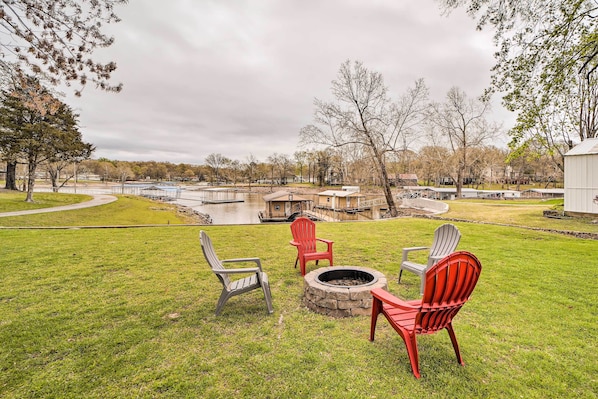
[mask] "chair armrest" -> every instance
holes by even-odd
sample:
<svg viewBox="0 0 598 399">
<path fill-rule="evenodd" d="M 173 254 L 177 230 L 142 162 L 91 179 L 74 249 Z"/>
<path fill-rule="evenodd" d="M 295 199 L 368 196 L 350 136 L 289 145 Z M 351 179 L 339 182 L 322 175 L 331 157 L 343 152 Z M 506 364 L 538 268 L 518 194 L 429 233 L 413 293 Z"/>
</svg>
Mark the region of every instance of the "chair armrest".
<svg viewBox="0 0 598 399">
<path fill-rule="evenodd" d="M 292 240 L 289 242 L 290 244 L 291 245 L 298 247 L 301 245 L 300 243 L 293 240 Z"/>
<path fill-rule="evenodd" d="M 430 248 L 428 247 L 423 246 L 420 246 L 416 247 L 412 247 L 402 248 L 403 252 L 409 252 L 419 250 L 425 250 Z"/>
<path fill-rule="evenodd" d="M 257 266 L 257 267 L 260 271 L 262 270 L 260 258 L 254 257 L 252 258 L 238 258 L 221 260 L 222 263 L 234 263 L 251 262 L 255 262 Z"/>
<path fill-rule="evenodd" d="M 324 239 L 320 238 L 316 238 L 317 241 L 324 243 L 327 245 L 327 250 L 329 253 L 332 249 L 332 246 L 334 242 L 331 240 Z"/>
<path fill-rule="evenodd" d="M 331 244 L 334 242 L 331 240 L 319 238 L 316 238 L 316 240 L 329 244 Z"/>
<path fill-rule="evenodd" d="M 386 291 L 380 288 L 376 288 L 370 291 L 373 297 L 383 302 L 398 308 L 405 310 L 416 310 L 420 309 L 421 305 L 421 300 L 407 302 L 402 300 L 398 298 Z"/>
<path fill-rule="evenodd" d="M 234 269 L 214 270 L 213 268 L 213 272 L 216 274 L 233 274 L 250 273 L 254 273 L 261 272 L 261 269 L 260 269 L 256 267 L 252 268 L 248 268 Z"/>
<path fill-rule="evenodd" d="M 403 248 L 402 251 L 402 260 L 403 262 L 407 260 L 408 256 L 408 253 L 413 251 L 426 250 L 430 248 L 428 247 L 423 246 L 420 246 L 416 247 L 411 247 Z"/>
</svg>

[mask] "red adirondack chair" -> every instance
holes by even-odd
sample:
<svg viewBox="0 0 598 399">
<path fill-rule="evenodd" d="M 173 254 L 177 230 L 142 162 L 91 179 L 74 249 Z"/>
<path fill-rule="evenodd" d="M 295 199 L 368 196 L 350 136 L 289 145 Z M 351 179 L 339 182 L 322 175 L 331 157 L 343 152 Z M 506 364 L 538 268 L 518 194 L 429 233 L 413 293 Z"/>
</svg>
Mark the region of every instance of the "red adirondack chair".
<svg viewBox="0 0 598 399">
<path fill-rule="evenodd" d="M 305 275 L 307 261 L 315 260 L 317 265 L 319 260 L 328 258 L 330 266 L 333 266 L 333 253 L 332 249 L 333 241 L 316 237 L 316 224 L 311 220 L 304 217 L 299 217 L 292 222 L 290 226 L 293 238 L 289 243 L 296 247 L 298 252 L 295 264 L 295 269 L 299 261 L 302 276 Z M 317 242 L 325 243 L 327 247 L 326 251 L 318 251 Z"/>
<path fill-rule="evenodd" d="M 375 289 L 371 291 L 373 297 L 370 336 L 370 341 L 374 341 L 375 332 L 378 316 L 381 312 L 397 332 L 404 340 L 410 360 L 412 371 L 416 378 L 420 378 L 419 363 L 416 335 L 421 334 L 431 334 L 443 329 L 447 329 L 459 364 L 464 365 L 453 328 L 452 323 L 453 318 L 469 298 L 478 280 L 481 270 L 481 265 L 478 259 L 471 253 L 464 251 L 459 251 L 445 257 L 429 269 L 425 274 L 426 281 L 422 300 L 404 301 L 381 289 Z"/>
</svg>

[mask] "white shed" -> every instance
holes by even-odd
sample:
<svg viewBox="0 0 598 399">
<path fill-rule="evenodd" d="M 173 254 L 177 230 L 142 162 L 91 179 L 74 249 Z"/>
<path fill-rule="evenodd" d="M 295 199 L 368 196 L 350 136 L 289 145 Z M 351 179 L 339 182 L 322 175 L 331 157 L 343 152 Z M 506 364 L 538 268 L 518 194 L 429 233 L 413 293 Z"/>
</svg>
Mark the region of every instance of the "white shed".
<svg viewBox="0 0 598 399">
<path fill-rule="evenodd" d="M 566 213 L 585 214 L 598 214 L 598 138 L 594 138 L 585 140 L 565 154 L 564 161 L 565 168 L 564 173 L 564 210 Z"/>
</svg>

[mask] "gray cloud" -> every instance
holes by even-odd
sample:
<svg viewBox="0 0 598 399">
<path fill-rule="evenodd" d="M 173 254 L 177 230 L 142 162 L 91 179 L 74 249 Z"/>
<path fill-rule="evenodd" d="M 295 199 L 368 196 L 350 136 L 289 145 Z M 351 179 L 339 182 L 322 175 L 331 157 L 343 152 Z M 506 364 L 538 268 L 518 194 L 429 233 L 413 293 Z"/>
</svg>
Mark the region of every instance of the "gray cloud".
<svg viewBox="0 0 598 399">
<path fill-rule="evenodd" d="M 380 72 L 394 97 L 399 97 L 417 78 L 424 78 L 434 99 L 441 100 L 450 87 L 459 86 L 471 96 L 478 96 L 489 83 L 493 48 L 489 33 L 476 32 L 474 22 L 460 12 L 443 18 L 433 0 L 378 0 L 365 2 L 356 0 L 245 0 L 177 0 L 166 3 L 158 0 L 131 1 L 118 10 L 123 22 L 109 27 L 116 40 L 114 45 L 96 54 L 104 59 L 117 61 L 118 67 L 112 80 L 124 83 L 123 93 L 113 94 L 87 88 L 81 99 L 67 95 L 67 102 L 79 112 L 84 139 L 97 145 L 96 156 L 114 159 L 202 163 L 209 153 L 220 153 L 232 159 L 245 160 L 250 153 L 262 161 L 275 152 L 292 155 L 297 149 L 299 129 L 313 121 L 313 98 L 329 98 L 331 84 L 342 62 L 348 59 L 362 61 L 367 68 Z"/>
</svg>

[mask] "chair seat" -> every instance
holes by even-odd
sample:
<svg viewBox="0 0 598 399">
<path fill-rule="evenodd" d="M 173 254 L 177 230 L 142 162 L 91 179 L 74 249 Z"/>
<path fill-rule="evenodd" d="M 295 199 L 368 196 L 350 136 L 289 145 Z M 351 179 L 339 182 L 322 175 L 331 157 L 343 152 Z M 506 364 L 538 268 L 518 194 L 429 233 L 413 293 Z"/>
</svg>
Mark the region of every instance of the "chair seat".
<svg viewBox="0 0 598 399">
<path fill-rule="evenodd" d="M 252 275 L 232 282 L 228 287 L 229 291 L 244 290 L 249 290 L 260 286 L 259 282 L 257 278 L 257 273 Z M 263 272 L 262 275 L 266 275 Z"/>
<path fill-rule="evenodd" d="M 307 260 L 313 260 L 326 259 L 331 257 L 331 254 L 327 252 L 311 252 L 313 253 L 308 253 L 304 254 L 304 259 Z"/>
<path fill-rule="evenodd" d="M 406 311 L 398 309 L 392 306 L 387 304 L 383 304 L 384 314 L 391 319 L 391 323 L 393 323 L 402 327 L 405 329 L 410 331 L 414 329 L 416 316 L 419 312 L 418 310 L 410 311 Z"/>
</svg>

